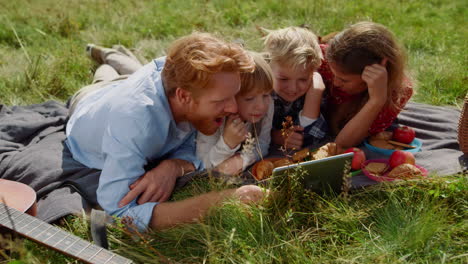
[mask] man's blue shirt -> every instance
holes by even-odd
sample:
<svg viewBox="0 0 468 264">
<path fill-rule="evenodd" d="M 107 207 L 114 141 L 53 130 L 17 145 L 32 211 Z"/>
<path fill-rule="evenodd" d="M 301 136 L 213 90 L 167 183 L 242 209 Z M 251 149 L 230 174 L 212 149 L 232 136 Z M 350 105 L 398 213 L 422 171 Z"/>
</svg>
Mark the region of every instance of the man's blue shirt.
<svg viewBox="0 0 468 264">
<path fill-rule="evenodd" d="M 175 123 L 164 89 L 161 77 L 161 72 L 166 58 L 159 58 L 146 65 L 125 80 L 113 82 L 83 98 L 78 104 L 68 122 L 66 130 L 67 138 L 66 142 L 72 154 L 74 159 L 89 167 L 102 170 L 97 191 L 98 202 L 108 213 L 118 216 L 128 216 L 132 217 L 140 230 L 146 229 L 150 221 L 155 203 L 136 204 L 136 199 L 123 208 L 118 208 L 118 202 L 130 191 L 129 186 L 145 173 L 144 166 L 151 162 L 162 158 L 167 159 L 182 159 L 193 163 L 197 169 L 201 162 L 195 158 L 195 130 L 188 122 Z"/>
</svg>

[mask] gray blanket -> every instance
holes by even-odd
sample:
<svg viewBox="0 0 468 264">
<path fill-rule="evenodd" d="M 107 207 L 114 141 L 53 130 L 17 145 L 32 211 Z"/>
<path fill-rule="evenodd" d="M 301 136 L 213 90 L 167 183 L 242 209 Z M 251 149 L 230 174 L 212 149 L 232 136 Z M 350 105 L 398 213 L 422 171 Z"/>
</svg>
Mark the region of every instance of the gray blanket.
<svg viewBox="0 0 468 264">
<path fill-rule="evenodd" d="M 64 129 L 66 125 L 68 110 L 63 104 L 51 101 L 40 104 L 27 106 L 20 106 L 8 107 L 0 104 L 0 178 L 22 182 L 31 186 L 38 193 L 38 217 L 46 221 L 50 222 L 70 213 L 79 213 L 83 210 L 98 206 L 95 193 L 97 188 L 100 171 L 88 168 L 73 159 L 68 149 L 64 143 L 65 137 Z M 467 159 L 463 157 L 458 145 L 456 128 L 460 112 L 452 108 L 438 107 L 414 103 L 410 103 L 398 119 L 397 123 L 410 126 L 416 129 L 417 137 L 423 141 L 423 151 L 416 154 L 417 163 L 438 175 L 446 175 L 458 173 L 465 169 Z M 354 188 L 376 183 L 359 174 L 353 178 Z M 177 186 L 182 186 L 190 179 L 191 174 L 178 181 Z M 365 151 L 369 158 L 378 158 L 375 154 Z"/>
</svg>

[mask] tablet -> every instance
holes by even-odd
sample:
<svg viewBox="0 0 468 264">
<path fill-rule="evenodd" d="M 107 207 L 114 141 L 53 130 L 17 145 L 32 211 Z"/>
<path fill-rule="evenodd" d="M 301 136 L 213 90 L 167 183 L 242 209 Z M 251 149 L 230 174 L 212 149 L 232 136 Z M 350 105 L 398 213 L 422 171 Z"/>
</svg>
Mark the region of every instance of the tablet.
<svg viewBox="0 0 468 264">
<path fill-rule="evenodd" d="M 340 193 L 343 182 L 343 177 L 344 173 L 349 173 L 350 169 L 350 165 L 355 154 L 351 152 L 316 160 L 308 161 L 285 166 L 274 168 L 272 175 L 273 177 L 284 176 L 293 172 L 298 166 L 305 171 L 304 180 L 304 187 L 320 194 L 333 192 L 336 193 Z M 346 167 L 347 162 L 349 165 Z"/>
</svg>

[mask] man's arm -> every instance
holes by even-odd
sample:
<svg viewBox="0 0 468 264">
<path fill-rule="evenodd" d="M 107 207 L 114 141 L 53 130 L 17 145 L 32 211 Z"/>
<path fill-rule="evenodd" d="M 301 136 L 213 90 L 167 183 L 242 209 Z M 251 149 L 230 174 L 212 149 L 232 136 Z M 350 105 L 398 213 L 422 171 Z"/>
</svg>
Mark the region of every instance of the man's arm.
<svg viewBox="0 0 468 264">
<path fill-rule="evenodd" d="M 144 167 L 147 162 L 145 153 L 150 149 L 157 151 L 163 147 L 160 141 L 150 141 L 145 137 L 144 128 L 141 128 L 142 121 L 130 116 L 115 114 L 109 117 L 109 125 L 105 130 L 102 143 L 102 154 L 104 161 L 100 178 L 97 193 L 98 202 L 105 211 L 112 215 L 121 217 L 126 216 L 132 217 L 140 230 L 146 229 L 150 221 L 153 208 L 157 203 L 149 203 L 138 205 L 135 199 L 125 206 L 119 208 L 118 203 L 130 190 L 129 186 L 145 173 Z M 146 116 L 141 117 L 146 119 Z"/>
<path fill-rule="evenodd" d="M 147 202 L 162 202 L 167 201 L 172 193 L 177 178 L 184 175 L 186 173 L 193 171 L 199 167 L 201 162 L 195 156 L 195 145 L 194 140 L 195 134 L 194 132 L 185 139 L 184 143 L 177 148 L 174 152 L 170 154 L 168 159 L 163 161 L 154 168 L 147 172 L 130 186 L 131 191 L 127 193 L 123 199 L 119 203 L 119 207 L 123 207 L 133 200 L 140 196 L 137 202 L 139 204 L 143 204 Z"/>
<path fill-rule="evenodd" d="M 260 187 L 252 185 L 246 185 L 236 189 L 230 189 L 217 192 L 212 192 L 193 197 L 182 201 L 162 203 L 154 207 L 150 226 L 154 229 L 162 229 L 172 227 L 179 224 L 194 222 L 200 220 L 206 215 L 210 208 L 221 204 L 223 200 L 230 199 L 238 199 L 244 203 L 253 203 L 257 202 L 264 197 L 265 193 Z"/>
</svg>

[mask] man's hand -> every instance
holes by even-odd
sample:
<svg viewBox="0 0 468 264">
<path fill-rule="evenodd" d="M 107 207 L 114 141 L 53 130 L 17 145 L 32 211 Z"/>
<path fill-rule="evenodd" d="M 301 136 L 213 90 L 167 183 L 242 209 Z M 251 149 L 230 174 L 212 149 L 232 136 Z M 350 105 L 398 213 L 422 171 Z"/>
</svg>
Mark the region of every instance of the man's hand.
<svg viewBox="0 0 468 264">
<path fill-rule="evenodd" d="M 238 115 L 230 115 L 227 119 L 225 125 L 223 135 L 224 140 L 227 145 L 232 149 L 234 149 L 234 148 L 245 140 L 247 135 L 247 131 L 245 123 L 242 121 Z"/>
<path fill-rule="evenodd" d="M 386 69 L 387 59 L 384 58 L 380 64 L 375 64 L 366 66 L 363 72 L 361 77 L 363 81 L 365 81 L 368 87 L 369 99 L 370 100 L 380 103 L 385 103 L 387 99 L 388 79 L 388 74 Z"/>
<path fill-rule="evenodd" d="M 146 173 L 136 181 L 130 185 L 130 190 L 119 203 L 119 207 L 123 207 L 135 199 L 140 196 L 137 202 L 139 204 L 143 204 L 147 202 L 162 202 L 167 201 L 171 194 L 175 185 L 176 178 L 180 175 L 181 169 L 177 162 L 170 160 L 164 160 L 156 167 Z"/>
</svg>

